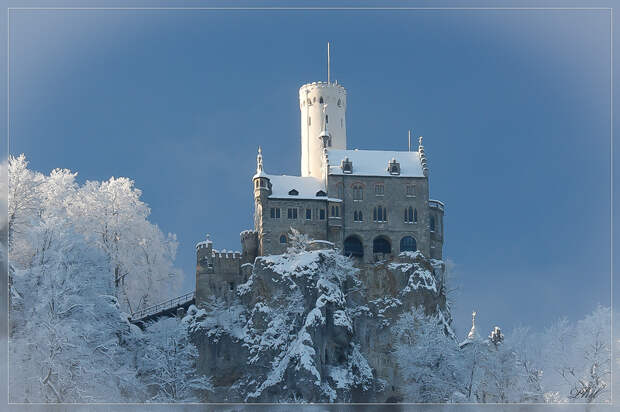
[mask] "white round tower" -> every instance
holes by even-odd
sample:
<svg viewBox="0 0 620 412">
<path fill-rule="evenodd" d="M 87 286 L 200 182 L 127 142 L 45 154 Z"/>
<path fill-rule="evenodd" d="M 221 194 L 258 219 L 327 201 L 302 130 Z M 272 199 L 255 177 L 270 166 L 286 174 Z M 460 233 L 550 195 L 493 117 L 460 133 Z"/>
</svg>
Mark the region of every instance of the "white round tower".
<svg viewBox="0 0 620 412">
<path fill-rule="evenodd" d="M 322 170 L 323 140 L 321 136 L 326 129 L 330 137 L 326 139 L 328 148 L 339 149 L 346 149 L 346 89 L 337 83 L 325 82 L 314 82 L 301 86 L 299 93 L 301 120 L 301 176 L 311 176 L 322 179 Z"/>
</svg>

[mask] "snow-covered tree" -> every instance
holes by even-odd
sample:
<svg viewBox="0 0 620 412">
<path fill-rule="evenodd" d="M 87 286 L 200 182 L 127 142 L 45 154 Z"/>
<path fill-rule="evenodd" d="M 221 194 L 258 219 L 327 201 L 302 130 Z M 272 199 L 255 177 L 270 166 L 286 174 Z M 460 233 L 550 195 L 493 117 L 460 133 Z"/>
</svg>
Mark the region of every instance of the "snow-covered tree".
<svg viewBox="0 0 620 412">
<path fill-rule="evenodd" d="M 542 337 L 542 343 L 545 349 L 544 364 L 547 371 L 545 382 L 547 388 L 558 395 L 552 397 L 568 401 L 581 402 L 607 402 L 611 399 L 608 387 L 611 374 L 611 336 L 610 332 L 611 316 L 611 310 L 607 307 L 598 306 L 593 312 L 573 325 L 565 319 L 561 319 L 547 329 Z"/>
<path fill-rule="evenodd" d="M 402 315 L 393 328 L 395 343 L 395 353 L 401 375 L 405 383 L 406 400 L 416 402 L 434 402 L 438 403 L 450 401 L 454 393 L 460 389 L 458 380 L 459 370 L 459 349 L 455 341 L 446 333 L 444 325 L 437 316 L 427 316 L 422 309 L 416 308 Z"/>
<path fill-rule="evenodd" d="M 74 219 L 78 231 L 84 235 L 87 241 L 103 250 L 110 260 L 114 268 L 114 278 L 121 304 L 129 311 L 133 312 L 155 303 L 177 292 L 181 279 L 180 273 L 173 265 L 178 244 L 174 235 L 169 234 L 166 238 L 158 227 L 147 220 L 150 210 L 146 204 L 140 200 L 141 191 L 135 187 L 132 180 L 125 178 L 112 178 L 105 182 L 88 182 L 78 190 L 77 199 L 69 210 Z"/>
<path fill-rule="evenodd" d="M 87 247 L 79 235 L 66 232 L 55 235 L 55 240 L 45 252 L 38 251 L 33 265 L 27 269 L 16 269 L 13 281 L 14 296 L 12 300 L 11 316 L 14 327 L 10 340 L 10 401 L 21 402 L 94 402 L 108 400 L 139 400 L 140 389 L 131 360 L 130 343 L 135 340 L 136 330 L 122 316 L 115 298 L 110 276 L 104 276 L 110 269 L 105 258 L 99 251 Z"/>
<path fill-rule="evenodd" d="M 206 393 L 212 390 L 210 379 L 196 372 L 196 364 L 198 357 L 198 351 L 195 345 L 189 339 L 187 324 L 176 318 L 163 318 L 153 323 L 148 325 L 145 331 L 146 341 L 140 369 L 140 374 L 143 378 L 150 396 L 150 401 L 159 402 L 196 402 L 205 401 Z"/>
</svg>

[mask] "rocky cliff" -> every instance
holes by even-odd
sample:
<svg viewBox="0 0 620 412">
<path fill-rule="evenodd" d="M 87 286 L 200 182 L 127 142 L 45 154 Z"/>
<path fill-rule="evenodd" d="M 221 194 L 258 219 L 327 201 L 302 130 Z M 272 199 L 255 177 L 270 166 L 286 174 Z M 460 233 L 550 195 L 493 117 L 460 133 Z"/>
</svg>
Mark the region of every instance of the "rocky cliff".
<svg viewBox="0 0 620 412">
<path fill-rule="evenodd" d="M 421 253 L 404 252 L 392 261 L 383 261 L 370 265 L 359 265 L 334 250 L 297 250 L 281 255 L 258 257 L 247 282 L 237 287 L 235 300 L 229 304 L 213 295 L 201 308 L 191 307 L 185 319 L 200 352 L 199 371 L 212 377 L 215 390 L 209 397 L 209 402 L 389 402 L 401 400 L 400 379 L 393 353 L 393 339 L 390 328 L 400 315 L 415 306 L 422 306 L 428 314 L 437 313 L 450 334 L 450 317 L 445 298 L 443 262 L 426 258 Z"/>
</svg>

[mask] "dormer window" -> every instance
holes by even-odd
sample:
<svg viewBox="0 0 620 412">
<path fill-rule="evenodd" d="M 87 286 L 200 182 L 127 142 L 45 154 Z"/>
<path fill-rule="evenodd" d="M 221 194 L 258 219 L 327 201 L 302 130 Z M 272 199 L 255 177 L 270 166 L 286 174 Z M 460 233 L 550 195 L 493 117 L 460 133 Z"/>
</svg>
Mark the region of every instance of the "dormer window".
<svg viewBox="0 0 620 412">
<path fill-rule="evenodd" d="M 327 196 L 326 192 L 322 191 L 324 190 L 319 190 L 316 194 L 317 197 L 323 197 Z"/>
<path fill-rule="evenodd" d="M 395 160 L 397 159 L 393 158 L 392 159 L 388 164 L 388 172 L 392 175 L 399 175 L 400 173 L 400 164 Z"/>
<path fill-rule="evenodd" d="M 341 162 L 341 168 L 344 174 L 351 174 L 352 172 L 352 163 L 347 156 Z"/>
<path fill-rule="evenodd" d="M 293 189 L 289 191 L 288 194 L 292 196 L 298 196 L 299 194 L 299 192 L 297 190 Z"/>
</svg>

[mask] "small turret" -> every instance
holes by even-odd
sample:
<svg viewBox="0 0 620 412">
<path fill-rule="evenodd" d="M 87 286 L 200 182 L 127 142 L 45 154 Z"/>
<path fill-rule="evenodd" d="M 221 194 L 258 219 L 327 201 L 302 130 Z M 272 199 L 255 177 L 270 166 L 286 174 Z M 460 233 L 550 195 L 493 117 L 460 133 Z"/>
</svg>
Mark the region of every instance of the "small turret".
<svg viewBox="0 0 620 412">
<path fill-rule="evenodd" d="M 265 193 L 270 196 L 271 192 L 271 185 L 269 177 L 264 173 L 263 167 L 263 163 L 262 150 L 260 146 L 258 147 L 257 162 L 257 166 L 256 173 L 253 177 L 253 181 L 255 197 L 257 197 Z"/>
<path fill-rule="evenodd" d="M 424 151 L 424 147 L 422 144 L 423 137 L 421 135 L 419 138 L 418 154 L 419 153 L 420 160 L 422 167 L 423 173 L 425 177 L 428 177 L 429 171 L 427 164 L 427 159 Z"/>
</svg>

